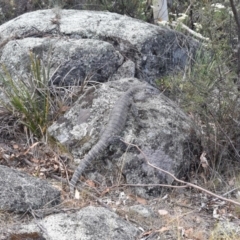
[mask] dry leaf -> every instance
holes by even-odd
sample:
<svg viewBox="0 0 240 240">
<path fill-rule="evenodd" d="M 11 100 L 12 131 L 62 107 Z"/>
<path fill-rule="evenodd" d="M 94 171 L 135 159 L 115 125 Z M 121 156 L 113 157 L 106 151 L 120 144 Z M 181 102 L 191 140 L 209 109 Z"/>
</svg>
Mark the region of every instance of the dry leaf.
<svg viewBox="0 0 240 240">
<path fill-rule="evenodd" d="M 76 200 L 77 199 L 80 199 L 80 194 L 78 190 L 76 188 L 74 196 Z"/>
<path fill-rule="evenodd" d="M 103 196 L 111 190 L 108 188 L 106 188 L 101 194 L 101 196 Z"/>
<path fill-rule="evenodd" d="M 146 205 L 147 204 L 147 200 L 143 198 L 137 197 L 136 198 L 137 202 L 141 204 Z"/>
<path fill-rule="evenodd" d="M 168 194 L 167 194 L 161 199 L 164 200 L 168 198 Z"/>
<path fill-rule="evenodd" d="M 224 215 L 228 212 L 225 210 L 227 209 L 223 208 L 218 210 L 219 214 Z"/>
<path fill-rule="evenodd" d="M 131 194 L 129 194 L 128 197 L 133 200 L 136 200 L 136 196 Z"/>
<path fill-rule="evenodd" d="M 64 113 L 70 109 L 70 107 L 68 106 L 62 106 L 60 110 L 62 114 L 63 113 Z"/>
<path fill-rule="evenodd" d="M 188 228 L 190 229 L 185 230 L 184 235 L 185 237 L 189 238 L 194 236 L 193 232 L 193 228 Z"/>
<path fill-rule="evenodd" d="M 158 232 L 162 233 L 169 230 L 169 227 L 162 227 L 161 229 L 156 232 Z"/>
<path fill-rule="evenodd" d="M 87 185 L 91 187 L 96 187 L 96 184 L 92 181 L 88 179 L 86 182 Z"/>
<path fill-rule="evenodd" d="M 169 214 L 167 210 L 161 209 L 162 210 L 158 210 L 159 215 L 164 216 Z"/>
<path fill-rule="evenodd" d="M 13 147 L 14 149 L 18 149 L 20 147 L 16 144 L 14 144 Z"/>
<path fill-rule="evenodd" d="M 201 217 L 200 219 L 197 215 L 195 219 L 196 223 L 200 224 L 201 222 Z"/>
<path fill-rule="evenodd" d="M 33 158 L 30 160 L 35 163 L 39 163 L 41 161 L 39 159 Z"/>
<path fill-rule="evenodd" d="M 150 235 L 153 231 L 152 230 L 150 231 L 145 232 L 141 235 L 142 237 Z"/>
<path fill-rule="evenodd" d="M 207 182 L 207 180 L 204 173 L 202 173 L 199 175 L 203 178 L 205 185 Z"/>
<path fill-rule="evenodd" d="M 203 152 L 200 157 L 200 162 L 203 168 L 207 168 L 208 166 L 208 162 L 205 156 L 206 156 L 206 152 Z"/>
<path fill-rule="evenodd" d="M 236 178 L 231 178 L 233 179 L 229 180 L 228 184 L 231 186 L 234 186 L 235 184 L 235 182 Z"/>
<path fill-rule="evenodd" d="M 3 154 L 2 156 L 6 161 L 10 159 L 10 155 L 6 154 Z"/>
<path fill-rule="evenodd" d="M 143 198 L 141 198 L 131 194 L 129 194 L 128 197 L 129 198 L 140 203 L 145 205 L 146 203 L 147 205 L 147 200 Z"/>
<path fill-rule="evenodd" d="M 208 166 L 206 163 L 202 163 L 202 167 L 205 168 L 209 167 Z"/>
<path fill-rule="evenodd" d="M 41 167 L 40 172 L 47 172 L 48 171 L 45 167 Z"/>
<path fill-rule="evenodd" d="M 54 164 L 54 169 L 58 169 L 59 167 L 59 165 Z"/>
<path fill-rule="evenodd" d="M 220 219 L 220 215 L 218 213 L 218 208 L 214 208 L 213 211 L 213 218 L 218 219 Z"/>
</svg>

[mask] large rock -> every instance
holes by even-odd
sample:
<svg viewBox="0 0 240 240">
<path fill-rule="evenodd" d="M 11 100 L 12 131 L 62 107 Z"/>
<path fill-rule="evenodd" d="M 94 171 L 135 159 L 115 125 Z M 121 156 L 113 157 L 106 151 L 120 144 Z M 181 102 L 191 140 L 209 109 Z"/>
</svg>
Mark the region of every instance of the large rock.
<svg viewBox="0 0 240 240">
<path fill-rule="evenodd" d="M 60 192 L 56 189 L 50 186 L 46 181 L 38 179 L 26 174 L 10 168 L 0 165 L 0 210 L 7 211 L 22 212 L 26 212 L 29 210 L 34 210 L 44 208 L 48 208 L 60 203 Z"/>
<path fill-rule="evenodd" d="M 59 10 L 58 12 L 51 10 L 43 10 L 34 12 L 27 13 L 12 20 L 0 26 L 0 51 L 2 52 L 1 61 L 7 67 L 14 77 L 21 77 L 29 73 L 29 51 L 31 51 L 44 60 L 45 64 L 50 61 L 51 74 L 52 76 L 51 80 L 57 84 L 61 83 L 68 84 L 77 84 L 85 80 L 104 81 L 120 79 L 123 75 L 118 70 L 125 72 L 124 77 L 133 77 L 133 74 L 140 79 L 154 84 L 156 79 L 172 71 L 176 71 L 185 67 L 193 56 L 198 46 L 196 42 L 180 33 L 125 16 L 113 13 L 105 12 L 84 11 L 72 10 Z"/>
<path fill-rule="evenodd" d="M 15 230 L 10 228 L 8 230 L 4 229 L 5 239 L 12 239 L 11 236 L 16 237 L 17 240 L 19 235 L 19 239 L 27 239 L 28 236 L 29 239 L 64 240 L 69 240 L 67 239 L 76 240 L 102 240 L 106 239 L 117 240 L 132 240 L 137 239 L 137 237 L 140 233 L 139 229 L 129 222 L 122 219 L 116 214 L 106 209 L 101 207 L 97 207 L 89 206 L 78 211 L 74 213 L 65 213 L 57 214 L 50 216 L 38 221 L 38 223 L 32 223 L 24 225 L 19 226 L 15 226 Z M 29 238 L 34 232 L 35 238 Z M 40 225 L 43 230 L 41 234 L 39 227 Z M 21 236 L 25 236 L 25 238 L 21 238 Z M 0 228 L 1 231 L 1 225 Z"/>
<path fill-rule="evenodd" d="M 116 51 L 112 45 L 106 42 L 102 41 L 87 39 L 71 40 L 55 38 L 33 38 L 31 37 L 20 40 L 10 41 L 5 47 L 2 52 L 1 58 L 1 62 L 11 71 L 12 77 L 16 79 L 20 77 L 20 76 L 26 79 L 30 78 L 30 71 L 31 59 L 29 58 L 31 49 L 40 59 L 44 59 L 47 67 L 47 62 L 49 62 L 51 69 L 51 81 L 55 84 L 79 85 L 83 80 L 102 82 L 106 81 L 113 73 L 117 72 L 119 66 L 123 64 L 123 59 L 124 59 L 120 53 Z M 14 52 L 14 57 L 9 57 L 10 52 Z M 50 55 L 51 47 L 52 48 L 51 57 Z"/>
<path fill-rule="evenodd" d="M 191 120 L 170 100 L 162 94 L 155 95 L 143 100 L 140 93 L 136 97 L 136 106 L 141 121 L 145 127 L 140 127 L 138 123 L 129 112 L 126 127 L 121 136 L 127 142 L 133 142 L 142 149 L 151 163 L 178 176 L 184 166 L 188 167 L 190 163 L 189 154 L 190 149 L 187 143 L 190 139 L 192 130 Z M 101 131 L 108 121 L 110 111 L 115 103 L 122 94 L 132 86 L 140 84 L 139 80 L 133 78 L 119 80 L 117 85 L 115 82 L 106 83 L 97 88 L 90 88 L 75 104 L 69 111 L 49 128 L 49 133 L 56 139 L 68 148 L 74 156 L 76 163 L 80 163 L 85 154 L 89 151 L 99 138 Z M 110 179 L 117 180 L 121 168 L 128 184 L 135 184 L 139 183 L 150 184 L 166 183 L 171 184 L 173 179 L 166 174 L 147 165 L 143 156 L 139 151 L 134 148 L 126 152 L 121 150 L 121 144 L 113 143 L 99 159 L 95 159 L 90 169 L 95 171 L 85 171 L 89 177 L 96 181 L 106 184 L 110 181 L 113 185 L 118 183 Z M 162 188 L 150 186 L 146 188 L 133 188 L 136 193 L 146 198 L 153 196 L 159 196 Z M 92 175 L 91 172 L 97 172 Z"/>
</svg>

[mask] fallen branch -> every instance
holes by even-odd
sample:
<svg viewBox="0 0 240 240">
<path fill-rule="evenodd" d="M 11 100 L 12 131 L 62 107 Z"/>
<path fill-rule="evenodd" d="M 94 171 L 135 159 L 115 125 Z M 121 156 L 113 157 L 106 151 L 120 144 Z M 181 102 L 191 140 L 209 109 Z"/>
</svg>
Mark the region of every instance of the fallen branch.
<svg viewBox="0 0 240 240">
<path fill-rule="evenodd" d="M 179 21 L 175 22 L 174 22 L 170 24 L 176 28 L 178 26 L 179 26 L 190 33 L 190 34 L 199 39 L 204 41 L 209 42 L 210 40 L 210 39 L 203 36 L 201 34 L 194 31 L 184 24 L 182 22 Z"/>
<path fill-rule="evenodd" d="M 128 145 L 133 146 L 138 149 L 141 154 L 143 155 L 145 160 L 148 165 L 158 170 L 167 174 L 172 177 L 175 181 L 179 183 L 184 184 L 184 186 L 177 186 L 179 187 L 191 187 L 199 190 L 209 195 L 214 196 L 214 197 L 233 204 L 240 206 L 240 203 L 230 199 L 223 197 L 212 192 L 194 184 L 187 182 L 184 181 L 179 179 L 169 172 L 150 163 L 146 155 L 145 154 L 137 145 L 123 141 L 124 143 Z M 176 187 L 176 186 L 166 185 L 169 187 Z M 140 183 L 139 187 L 141 185 Z M 161 186 L 161 184 L 158 185 Z M 137 183 L 136 185 L 138 185 Z M 128 185 L 129 187 L 129 184 Z"/>
</svg>

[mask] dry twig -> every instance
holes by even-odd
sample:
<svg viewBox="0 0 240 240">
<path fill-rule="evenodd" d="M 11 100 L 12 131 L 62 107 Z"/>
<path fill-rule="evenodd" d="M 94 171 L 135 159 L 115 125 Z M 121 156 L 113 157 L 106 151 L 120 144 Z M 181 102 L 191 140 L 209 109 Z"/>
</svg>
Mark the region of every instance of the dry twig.
<svg viewBox="0 0 240 240">
<path fill-rule="evenodd" d="M 172 177 L 175 181 L 179 183 L 184 184 L 184 186 L 177 186 L 165 185 L 168 187 L 187 187 L 191 187 L 199 190 L 205 193 L 214 197 L 222 200 L 228 202 L 232 203 L 232 204 L 240 206 L 240 203 L 230 199 L 223 197 L 212 192 L 194 184 L 187 182 L 184 181 L 179 179 L 169 172 L 150 163 L 146 155 L 145 154 L 137 145 L 123 141 L 125 144 L 133 146 L 138 149 L 141 154 L 143 155 L 145 160 L 148 165 L 158 170 L 167 174 Z M 141 183 L 140 185 L 136 184 L 135 186 L 141 186 Z M 163 185 L 159 184 L 157 185 L 161 186 Z"/>
</svg>

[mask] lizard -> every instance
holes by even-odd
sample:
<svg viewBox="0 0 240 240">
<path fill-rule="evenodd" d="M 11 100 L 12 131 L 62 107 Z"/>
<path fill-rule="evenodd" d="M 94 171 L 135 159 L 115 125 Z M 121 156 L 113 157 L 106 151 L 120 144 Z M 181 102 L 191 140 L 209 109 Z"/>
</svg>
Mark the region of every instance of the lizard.
<svg viewBox="0 0 240 240">
<path fill-rule="evenodd" d="M 140 91 L 144 91 L 151 95 L 160 93 L 158 89 L 153 87 L 150 85 L 144 83 L 130 88 L 124 93 L 122 95 L 116 102 L 112 110 L 111 109 L 109 120 L 102 133 L 98 141 L 86 155 L 80 163 L 74 172 L 70 182 L 70 195 L 74 196 L 75 187 L 84 170 L 90 165 L 92 161 L 100 155 L 109 145 L 114 137 L 118 136 L 124 128 L 126 122 L 129 109 L 132 104 L 135 94 Z"/>
</svg>

